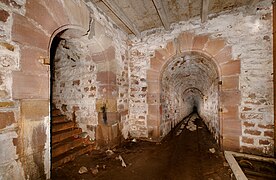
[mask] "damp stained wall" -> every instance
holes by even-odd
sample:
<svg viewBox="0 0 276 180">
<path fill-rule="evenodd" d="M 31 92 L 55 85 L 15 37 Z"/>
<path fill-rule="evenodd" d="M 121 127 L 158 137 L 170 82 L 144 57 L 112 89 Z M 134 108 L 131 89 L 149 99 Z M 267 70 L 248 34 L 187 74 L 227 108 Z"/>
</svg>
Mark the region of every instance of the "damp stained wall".
<svg viewBox="0 0 276 180">
<path fill-rule="evenodd" d="M 271 1 L 262 1 L 253 9 L 247 6 L 218 14 L 210 15 L 208 21 L 202 24 L 199 18 L 193 18 L 189 21 L 173 24 L 170 31 L 165 31 L 161 28 L 143 32 L 141 40 L 135 37 L 131 37 L 130 60 L 130 107 L 129 122 L 131 126 L 130 134 L 134 136 L 153 138 L 163 136 L 168 133 L 170 128 L 166 128 L 166 126 L 160 126 L 160 117 L 164 111 L 159 102 L 161 95 L 155 92 L 160 92 L 161 85 L 159 80 L 163 64 L 170 61 L 177 56 L 177 52 L 182 48 L 184 53 L 186 45 L 188 51 L 199 51 L 210 56 L 210 58 L 217 60 L 219 77 L 222 83 L 218 92 L 212 90 L 217 89 L 216 82 L 210 88 L 205 96 L 208 96 L 204 103 L 200 105 L 200 109 L 208 110 L 205 114 L 201 114 L 205 120 L 210 130 L 219 132 L 222 143 L 230 149 L 250 153 L 272 156 L 274 152 L 274 121 L 273 103 L 272 58 L 272 6 Z M 170 102 L 166 102 L 167 106 L 176 105 L 174 101 L 180 95 L 176 91 L 164 94 L 163 97 L 168 97 L 172 96 Z M 176 119 L 172 119 L 170 124 L 175 124 Z M 147 89 L 147 96 L 141 89 Z M 213 102 L 214 98 L 218 98 L 219 102 Z M 187 106 L 187 113 L 191 110 L 190 106 Z M 158 99 L 153 104 L 152 98 Z M 218 114 L 217 117 L 212 117 L 212 114 Z"/>
<path fill-rule="evenodd" d="M 113 53 L 112 58 L 108 58 L 98 64 L 89 76 L 96 86 L 95 93 L 92 87 L 90 94 L 96 94 L 89 101 L 90 115 L 97 111 L 97 103 L 101 104 L 103 96 L 115 104 L 114 111 L 120 114 L 121 118 L 122 132 L 124 136 L 154 139 L 158 140 L 169 132 L 170 128 L 178 122 L 182 116 L 189 113 L 192 109 L 188 104 L 195 101 L 204 117 L 210 129 L 223 135 L 222 143 L 238 151 L 269 156 L 273 156 L 274 134 L 274 128 L 272 64 L 272 10 L 271 1 L 265 0 L 259 3 L 256 9 L 244 7 L 208 16 L 209 20 L 202 24 L 199 18 L 193 18 L 189 21 L 180 22 L 172 25 L 170 32 L 160 28 L 143 32 L 141 39 L 127 35 L 120 30 L 98 9 L 91 3 L 84 4 L 81 0 L 56 1 L 42 0 L 6 0 L 0 2 L 0 95 L 0 179 L 50 179 L 50 173 L 50 70 L 49 65 L 42 63 L 49 60 L 49 51 L 53 37 L 59 32 L 63 31 L 62 27 L 70 29 L 78 28 L 78 35 L 85 36 L 89 30 L 90 12 L 104 33 L 95 37 L 98 44 L 89 46 L 87 50 L 92 50 L 95 55 L 91 57 L 79 50 L 82 63 L 89 62 L 88 68 L 104 58 L 97 58 L 104 55 L 98 53 L 109 49 L 111 44 Z M 157 67 L 158 63 L 154 63 L 153 58 L 165 57 L 164 62 L 172 61 L 179 50 L 174 47 L 177 43 L 183 50 L 185 45 L 189 45 L 203 51 L 208 50 L 209 56 L 224 60 L 220 64 L 219 80 L 223 81 L 217 93 L 217 82 L 211 83 L 204 95 L 209 97 L 204 101 L 198 93 L 189 91 L 185 94 L 178 94 L 182 91 L 165 90 L 164 96 L 155 92 L 161 92 L 160 73 L 148 69 Z M 161 126 L 160 116 L 165 112 L 160 103 L 160 97 L 167 99 L 166 104 L 177 110 L 171 120 Z M 80 88 L 85 100 L 89 100 L 85 76 L 70 85 L 72 89 Z M 89 125 L 95 125 L 98 119 L 93 116 L 90 120 L 78 115 L 79 126 L 89 131 Z M 69 41 L 78 48 L 83 45 L 88 46 L 87 37 L 74 42 L 71 37 Z M 217 113 L 218 108 L 222 111 L 218 114 L 220 130 L 216 118 L 210 116 Z M 166 57 L 161 54 L 163 48 L 169 53 L 172 57 Z M 68 103 L 68 116 L 71 115 L 73 104 Z M 69 52 L 63 52 L 60 46 L 60 56 Z M 175 95 L 183 98 L 175 101 Z M 181 39 L 182 45 L 176 42 Z M 60 107 L 65 103 L 60 101 Z M 96 50 L 100 43 L 100 50 Z M 219 96 L 219 103 L 215 100 Z M 221 126 L 229 128 L 223 130 Z M 110 87 L 106 92 L 104 88 Z M 90 133 L 93 138 L 93 130 Z"/>
<path fill-rule="evenodd" d="M 93 71 L 91 75 L 94 78 L 93 70 L 103 71 L 107 72 L 112 71 L 114 74 L 114 86 L 116 86 L 116 93 L 112 99 L 115 103 L 115 111 L 121 114 L 122 123 L 120 127 L 124 128 L 123 123 L 127 121 L 128 99 L 128 78 L 126 34 L 120 30 L 102 13 L 91 3 L 84 4 L 84 2 L 79 0 L 72 0 L 66 1 L 60 0 L 56 1 L 44 0 L 9 0 L 0 2 L 0 52 L 1 56 L 0 67 L 0 144 L 0 179 L 49 179 L 51 162 L 50 157 L 50 67 L 50 49 L 53 38 L 58 34 L 65 31 L 64 39 L 77 40 L 72 44 L 76 46 L 88 45 L 82 38 L 87 39 L 90 34 L 97 46 L 91 46 L 96 57 L 89 57 L 93 53 L 80 51 L 81 63 L 89 62 L 87 68 Z M 94 123 L 97 116 L 94 116 L 95 106 L 89 112 L 90 119 L 85 119 L 85 116 L 79 119 L 81 127 L 85 130 L 90 130 L 93 138 L 93 129 L 89 126 Z M 109 62 L 99 65 L 94 70 L 92 67 L 98 56 L 107 56 L 104 60 Z M 105 44 L 111 45 L 112 58 L 108 58 L 108 53 L 96 54 L 105 50 Z M 90 19 L 100 22 L 95 26 L 101 29 L 90 29 Z M 75 77 L 85 89 L 88 85 L 84 83 L 86 78 Z M 94 92 L 92 87 L 90 95 L 94 93 L 97 98 L 101 97 L 99 91 Z M 97 102 L 91 101 L 90 105 Z M 96 32 L 102 31 L 102 35 Z M 98 87 L 102 83 L 96 83 Z M 94 84 L 95 79 L 91 78 Z M 117 94 L 121 94 L 119 98 Z M 68 108 L 71 108 L 69 103 Z"/>
</svg>

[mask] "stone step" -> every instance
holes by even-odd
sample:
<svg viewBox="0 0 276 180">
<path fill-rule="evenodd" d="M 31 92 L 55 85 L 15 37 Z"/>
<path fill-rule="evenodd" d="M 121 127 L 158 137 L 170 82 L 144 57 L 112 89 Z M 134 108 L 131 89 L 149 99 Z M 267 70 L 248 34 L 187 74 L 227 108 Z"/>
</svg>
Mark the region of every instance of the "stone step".
<svg viewBox="0 0 276 180">
<path fill-rule="evenodd" d="M 72 137 L 80 134 L 83 131 L 79 128 L 72 128 L 74 129 L 69 129 L 61 131 L 54 133 L 52 133 L 52 144 L 54 144 L 62 141 L 70 137 Z"/>
<path fill-rule="evenodd" d="M 66 122 L 70 121 L 70 119 L 69 121 L 65 115 L 60 115 L 58 116 L 53 116 L 52 118 L 52 122 L 53 124 Z"/>
<path fill-rule="evenodd" d="M 54 145 L 52 145 L 52 157 L 56 157 L 67 152 L 68 151 L 69 151 L 75 148 L 83 145 L 83 141 L 85 141 L 81 138 L 77 138 L 71 137 L 65 140 Z"/>
<path fill-rule="evenodd" d="M 52 109 L 52 116 L 55 117 L 53 116 L 58 116 L 62 115 L 61 111 L 58 109 Z"/>
<path fill-rule="evenodd" d="M 52 133 L 53 133 L 69 129 L 75 128 L 75 123 L 72 121 L 68 121 L 70 122 L 67 122 L 55 124 L 52 125 Z"/>
<path fill-rule="evenodd" d="M 70 161 L 72 161 L 77 157 L 84 154 L 88 153 L 95 149 L 95 145 L 88 145 L 84 146 L 80 146 L 69 151 L 64 154 L 62 154 L 59 156 L 52 158 L 52 169 L 54 169 Z"/>
</svg>

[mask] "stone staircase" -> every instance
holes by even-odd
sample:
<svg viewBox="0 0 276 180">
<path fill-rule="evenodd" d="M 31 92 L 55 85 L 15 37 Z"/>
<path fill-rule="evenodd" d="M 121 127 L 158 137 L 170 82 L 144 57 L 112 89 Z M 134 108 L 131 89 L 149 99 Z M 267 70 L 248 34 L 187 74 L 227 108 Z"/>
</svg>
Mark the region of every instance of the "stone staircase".
<svg viewBox="0 0 276 180">
<path fill-rule="evenodd" d="M 77 124 L 73 121 L 68 120 L 66 116 L 62 114 L 60 110 L 53 107 L 52 110 L 52 129 L 51 136 L 52 134 L 51 145 L 52 151 L 51 155 L 52 159 L 52 169 L 54 169 L 68 162 L 73 160 L 77 157 L 81 155 L 89 152 L 95 149 L 95 144 L 89 141 L 88 137 L 84 138 L 82 136 L 82 130 L 75 125 Z"/>
</svg>

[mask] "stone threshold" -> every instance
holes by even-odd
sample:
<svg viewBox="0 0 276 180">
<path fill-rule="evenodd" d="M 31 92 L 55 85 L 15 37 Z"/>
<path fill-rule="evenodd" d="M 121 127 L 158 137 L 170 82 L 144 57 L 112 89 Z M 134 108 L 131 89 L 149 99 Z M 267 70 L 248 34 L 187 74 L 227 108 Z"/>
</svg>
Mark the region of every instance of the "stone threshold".
<svg viewBox="0 0 276 180">
<path fill-rule="evenodd" d="M 276 159 L 274 158 L 270 158 L 253 155 L 246 154 L 242 153 L 240 153 L 229 151 L 224 151 L 225 157 L 236 178 L 238 180 L 248 180 L 248 179 L 239 165 L 235 158 L 235 157 L 246 158 L 246 159 L 262 161 L 268 162 L 272 162 L 276 164 Z"/>
</svg>

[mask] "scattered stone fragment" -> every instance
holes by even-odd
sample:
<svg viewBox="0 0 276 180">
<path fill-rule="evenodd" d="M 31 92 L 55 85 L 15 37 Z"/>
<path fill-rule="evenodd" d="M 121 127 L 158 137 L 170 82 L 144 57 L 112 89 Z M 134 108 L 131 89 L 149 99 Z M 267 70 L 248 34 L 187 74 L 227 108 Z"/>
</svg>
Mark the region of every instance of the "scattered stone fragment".
<svg viewBox="0 0 276 180">
<path fill-rule="evenodd" d="M 99 166 L 98 165 L 94 168 L 90 168 L 91 173 L 94 175 L 98 174 L 99 170 L 98 169 Z"/>
<path fill-rule="evenodd" d="M 208 150 L 212 153 L 215 153 L 215 151 L 216 153 L 215 148 L 211 148 Z"/>
<path fill-rule="evenodd" d="M 79 170 L 78 172 L 79 174 L 83 174 L 88 172 L 88 169 L 86 167 L 82 166 Z"/>
<path fill-rule="evenodd" d="M 108 156 L 111 156 L 115 153 L 111 150 L 107 150 L 106 153 Z"/>
<path fill-rule="evenodd" d="M 182 132 L 182 130 L 178 130 L 176 134 L 176 136 L 179 136 Z"/>
<path fill-rule="evenodd" d="M 122 167 L 126 167 L 126 165 L 121 155 L 120 154 L 117 158 L 116 156 L 116 159 L 121 161 L 122 165 L 121 163 Z"/>
</svg>

